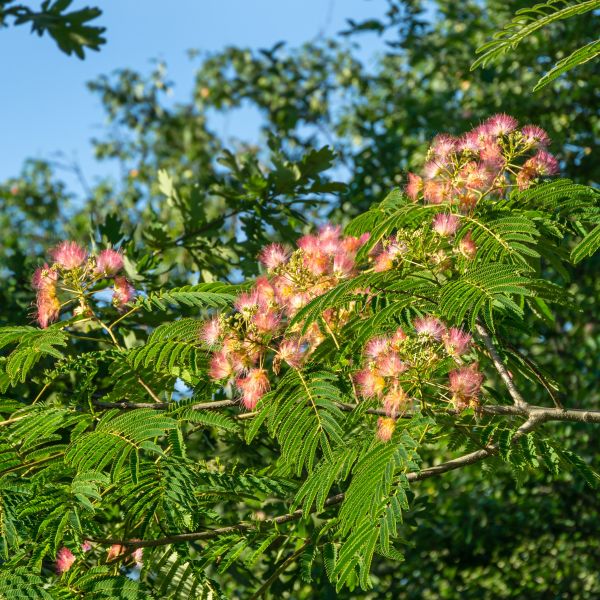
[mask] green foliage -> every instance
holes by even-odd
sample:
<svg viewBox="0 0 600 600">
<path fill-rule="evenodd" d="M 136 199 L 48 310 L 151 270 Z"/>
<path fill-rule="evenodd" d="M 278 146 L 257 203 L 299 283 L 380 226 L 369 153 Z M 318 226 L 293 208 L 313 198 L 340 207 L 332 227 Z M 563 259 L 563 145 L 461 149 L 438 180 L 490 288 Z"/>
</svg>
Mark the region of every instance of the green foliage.
<svg viewBox="0 0 600 600">
<path fill-rule="evenodd" d="M 101 9 L 87 7 L 82 9 L 69 11 L 72 0 L 45 0 L 41 3 L 40 10 L 36 11 L 23 4 L 14 4 L 15 0 L 3 0 L 0 4 L 0 26 L 5 25 L 9 17 L 13 19 L 15 25 L 31 24 L 31 31 L 37 33 L 40 37 L 46 33 L 52 37 L 60 49 L 68 55 L 75 54 L 81 59 L 85 58 L 85 49 L 98 51 L 100 47 L 106 40 L 102 36 L 106 28 L 88 24 L 102 14 Z"/>
<path fill-rule="evenodd" d="M 546 2 L 536 4 L 529 8 L 523 8 L 517 11 L 511 22 L 505 25 L 503 29 L 494 35 L 492 40 L 481 46 L 477 49 L 477 53 L 482 55 L 473 64 L 471 68 L 485 67 L 510 51 L 513 50 L 529 36 L 541 29 L 555 22 L 597 10 L 600 6 L 600 2 L 596 0 L 573 2 L 566 0 L 550 0 Z M 561 60 L 536 83 L 534 91 L 541 89 L 569 70 L 595 58 L 600 52 L 600 41 L 596 40 L 578 49 L 567 57 Z"/>
</svg>

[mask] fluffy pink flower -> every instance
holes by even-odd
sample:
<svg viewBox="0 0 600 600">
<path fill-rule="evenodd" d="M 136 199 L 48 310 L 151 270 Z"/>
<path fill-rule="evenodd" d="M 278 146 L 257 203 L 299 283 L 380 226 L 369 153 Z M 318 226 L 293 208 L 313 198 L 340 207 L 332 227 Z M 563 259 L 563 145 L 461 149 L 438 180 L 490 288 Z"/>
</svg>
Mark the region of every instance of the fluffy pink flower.
<svg viewBox="0 0 600 600">
<path fill-rule="evenodd" d="M 114 544 L 110 546 L 107 555 L 107 563 L 115 559 L 126 551 L 126 547 L 122 545 L 118 544 Z"/>
<path fill-rule="evenodd" d="M 54 286 L 58 279 L 58 274 L 56 270 L 52 268 L 46 263 L 42 267 L 38 267 L 34 272 L 32 279 L 32 285 L 34 289 L 39 290 Z"/>
<path fill-rule="evenodd" d="M 36 318 L 41 328 L 47 328 L 49 324 L 57 320 L 59 316 L 60 308 L 60 303 L 56 295 L 56 292 L 54 286 L 47 286 L 47 287 L 39 290 L 37 294 L 36 303 Z"/>
<path fill-rule="evenodd" d="M 283 339 L 279 345 L 277 357 L 284 361 L 293 368 L 297 368 L 301 366 L 305 353 L 303 350 L 301 344 L 297 341 L 299 340 Z"/>
<path fill-rule="evenodd" d="M 61 547 L 57 553 L 56 558 L 55 564 L 55 568 L 56 572 L 60 575 L 69 570 L 76 560 L 75 555 L 66 547 Z"/>
<path fill-rule="evenodd" d="M 444 336 L 443 341 L 447 352 L 452 356 L 461 356 L 469 350 L 472 340 L 471 335 L 457 328 L 450 328 Z"/>
<path fill-rule="evenodd" d="M 491 135 L 498 136 L 507 134 L 515 130 L 518 125 L 518 121 L 514 118 L 506 114 L 500 113 L 489 118 L 484 124 Z"/>
<path fill-rule="evenodd" d="M 96 265 L 94 271 L 97 275 L 112 276 L 118 273 L 123 268 L 123 258 L 120 252 L 110 249 L 105 249 L 100 252 L 96 259 Z"/>
<path fill-rule="evenodd" d="M 209 366 L 209 376 L 214 380 L 221 380 L 226 379 L 232 376 L 234 370 L 233 365 L 230 359 L 230 354 L 224 349 L 213 354 Z"/>
<path fill-rule="evenodd" d="M 386 394 L 383 399 L 383 407 L 387 416 L 395 419 L 399 414 L 402 411 L 407 407 L 409 400 L 408 396 L 401 386 L 397 386 Z"/>
<path fill-rule="evenodd" d="M 469 259 L 474 259 L 476 255 L 477 251 L 477 247 L 475 243 L 472 239 L 470 230 L 467 234 L 462 237 L 459 243 L 459 249 L 460 253 L 464 256 Z"/>
<path fill-rule="evenodd" d="M 370 237 L 370 233 L 366 232 L 359 237 L 350 236 L 346 237 L 341 241 L 341 245 L 344 250 L 354 255 L 358 250 L 361 247 L 368 241 Z"/>
<path fill-rule="evenodd" d="M 389 340 L 385 337 L 380 336 L 372 338 L 368 341 L 365 347 L 365 355 L 371 358 L 376 358 L 383 354 L 387 353 L 389 349 Z"/>
<path fill-rule="evenodd" d="M 81 548 L 82 552 L 87 552 L 91 550 L 92 549 L 92 545 L 90 541 L 88 540 L 83 540 L 85 541 L 81 544 Z"/>
<path fill-rule="evenodd" d="M 391 352 L 391 353 L 380 354 L 376 361 L 376 366 L 378 374 L 385 377 L 394 377 L 401 373 L 406 371 L 409 367 L 400 358 L 396 353 Z"/>
<path fill-rule="evenodd" d="M 252 319 L 252 321 L 260 333 L 269 333 L 271 334 L 275 332 L 281 320 L 280 316 L 272 311 L 267 310 L 256 313 Z"/>
<path fill-rule="evenodd" d="M 396 254 L 391 252 L 388 250 L 384 250 L 374 258 L 374 264 L 373 268 L 375 272 L 384 272 L 392 269 L 394 265 L 394 261 Z"/>
<path fill-rule="evenodd" d="M 360 389 L 361 395 L 368 398 L 371 397 L 381 395 L 385 387 L 385 382 L 384 378 L 369 369 L 365 369 L 358 372 L 355 376 L 355 380 Z"/>
<path fill-rule="evenodd" d="M 423 188 L 423 181 L 421 177 L 413 173 L 409 172 L 407 176 L 408 180 L 405 189 L 407 195 L 411 200 L 416 201 L 418 198 L 419 194 Z"/>
<path fill-rule="evenodd" d="M 114 277 L 113 296 L 112 303 L 118 308 L 122 308 L 132 300 L 135 294 L 135 289 L 125 277 L 121 276 Z"/>
<path fill-rule="evenodd" d="M 423 189 L 423 196 L 426 201 L 430 204 L 441 204 L 448 196 L 448 190 L 446 185 L 438 181 L 425 181 Z"/>
<path fill-rule="evenodd" d="M 283 264 L 288 260 L 290 253 L 285 247 L 277 243 L 273 243 L 265 247 L 260 254 L 259 259 L 267 269 L 272 270 Z"/>
<path fill-rule="evenodd" d="M 438 134 L 433 140 L 431 148 L 436 157 L 442 160 L 447 159 L 450 154 L 456 150 L 457 146 L 457 139 L 450 135 L 446 134 Z"/>
<path fill-rule="evenodd" d="M 442 170 L 442 166 L 439 161 L 432 160 L 426 163 L 423 168 L 423 172 L 427 180 L 432 180 L 441 174 Z M 427 182 L 424 183 L 426 189 Z"/>
<path fill-rule="evenodd" d="M 395 419 L 387 417 L 379 417 L 377 424 L 377 436 L 382 442 L 387 442 L 391 439 L 396 427 Z"/>
<path fill-rule="evenodd" d="M 200 336 L 201 340 L 205 342 L 208 346 L 214 346 L 219 340 L 222 334 L 222 330 L 220 322 L 218 318 L 219 317 L 215 317 L 204 323 L 202 327 L 200 332 Z"/>
<path fill-rule="evenodd" d="M 521 130 L 525 144 L 535 147 L 540 147 L 544 148 L 548 146 L 550 142 L 550 138 L 545 130 L 535 125 L 526 125 Z"/>
<path fill-rule="evenodd" d="M 457 146 L 458 150 L 462 151 L 469 152 L 476 154 L 481 150 L 481 144 L 478 133 L 474 130 L 463 135 L 459 140 Z"/>
<path fill-rule="evenodd" d="M 431 316 L 428 316 L 419 318 L 414 321 L 414 327 L 418 334 L 440 340 L 446 331 L 446 327 L 438 318 Z"/>
<path fill-rule="evenodd" d="M 236 379 L 236 385 L 242 392 L 242 402 L 248 410 L 253 410 L 260 399 L 270 389 L 270 385 L 266 370 L 262 369 L 251 369 L 248 373 L 246 377 Z"/>
<path fill-rule="evenodd" d="M 547 176 L 556 174 L 559 170 L 558 161 L 553 155 L 544 150 L 540 150 L 524 164 L 524 169 L 532 169 L 535 173 L 537 175 Z"/>
<path fill-rule="evenodd" d="M 259 301 L 258 295 L 256 290 L 252 290 L 252 291 L 248 293 L 243 293 L 239 295 L 234 304 L 234 305 L 237 310 L 242 313 L 252 311 L 258 307 Z"/>
<path fill-rule="evenodd" d="M 458 216 L 451 214 L 439 213 L 432 219 L 432 227 L 435 232 L 444 237 L 454 235 L 459 227 L 460 219 Z"/>
<path fill-rule="evenodd" d="M 342 251 L 334 252 L 333 265 L 333 274 L 338 277 L 347 277 L 352 274 L 355 266 L 355 262 L 353 257 L 346 252 Z"/>
<path fill-rule="evenodd" d="M 69 270 L 79 267 L 84 263 L 87 257 L 87 251 L 73 241 L 63 241 L 50 251 L 50 255 L 57 264 L 64 269 Z"/>
<path fill-rule="evenodd" d="M 476 400 L 480 392 L 481 385 L 484 379 L 483 374 L 479 372 L 477 363 L 472 363 L 471 365 L 454 370 L 449 373 L 449 386 L 457 402 L 473 400 Z"/>
<path fill-rule="evenodd" d="M 406 333 L 401 329 L 403 328 L 398 328 L 390 338 L 390 346 L 395 350 L 399 350 L 404 343 L 407 338 Z"/>
</svg>

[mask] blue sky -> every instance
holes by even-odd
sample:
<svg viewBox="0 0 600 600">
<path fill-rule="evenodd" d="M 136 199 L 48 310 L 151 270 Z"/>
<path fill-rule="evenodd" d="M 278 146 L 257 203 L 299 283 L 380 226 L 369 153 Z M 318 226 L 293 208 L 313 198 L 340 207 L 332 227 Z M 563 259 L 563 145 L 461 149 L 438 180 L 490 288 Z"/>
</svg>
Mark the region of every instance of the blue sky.
<svg viewBox="0 0 600 600">
<path fill-rule="evenodd" d="M 99 52 L 88 53 L 84 61 L 62 54 L 49 37 L 37 38 L 24 25 L 0 30 L 0 142 L 0 180 L 18 173 L 27 157 L 54 159 L 60 151 L 66 161 L 76 160 L 89 178 L 112 172 L 110 166 L 102 166 L 94 161 L 89 140 L 102 132 L 104 117 L 99 101 L 85 88 L 86 81 L 119 68 L 126 67 L 148 72 L 153 58 L 167 61 L 169 78 L 175 83 L 173 101 L 182 102 L 188 99 L 193 80 L 194 64 L 185 51 L 215 52 L 228 45 L 247 46 L 256 48 L 269 47 L 282 39 L 292 46 L 311 40 L 321 33 L 331 35 L 345 27 L 347 18 L 359 20 L 383 14 L 387 4 L 384 0 L 169 0 L 76 0 L 73 6 L 100 5 L 104 13 L 98 22 L 107 28 L 107 42 Z M 232 120 L 215 123 L 226 134 L 244 133 L 257 129 L 257 116 L 242 112 Z M 370 35 L 364 39 L 366 57 L 381 47 L 381 41 Z"/>
</svg>

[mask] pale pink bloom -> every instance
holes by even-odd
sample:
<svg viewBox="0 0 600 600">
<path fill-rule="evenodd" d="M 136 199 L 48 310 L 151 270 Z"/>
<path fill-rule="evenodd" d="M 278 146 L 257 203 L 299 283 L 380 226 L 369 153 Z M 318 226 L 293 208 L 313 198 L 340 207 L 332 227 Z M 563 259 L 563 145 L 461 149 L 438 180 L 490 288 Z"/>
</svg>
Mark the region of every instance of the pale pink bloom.
<svg viewBox="0 0 600 600">
<path fill-rule="evenodd" d="M 46 263 L 42 267 L 38 267 L 34 272 L 32 279 L 32 285 L 34 289 L 40 290 L 49 287 L 53 287 L 56 283 L 58 279 L 58 274 L 56 270 L 52 268 Z"/>
<path fill-rule="evenodd" d="M 458 216 L 451 214 L 439 213 L 432 219 L 432 229 L 440 235 L 445 237 L 454 235 L 459 227 L 460 219 Z"/>
<path fill-rule="evenodd" d="M 233 366 L 229 356 L 231 356 L 227 351 L 222 350 L 213 354 L 209 366 L 209 376 L 214 380 L 220 380 L 230 378 L 233 374 Z"/>
<path fill-rule="evenodd" d="M 138 547 L 132 552 L 131 556 L 135 563 L 137 567 L 142 567 L 143 563 L 143 551 L 144 551 L 143 547 Z M 132 541 L 139 541 L 141 540 L 133 538 Z"/>
<path fill-rule="evenodd" d="M 447 186 L 437 181 L 425 181 L 423 191 L 423 195 L 424 199 L 430 204 L 441 204 L 446 198 L 448 194 Z"/>
<path fill-rule="evenodd" d="M 60 308 L 60 303 L 56 295 L 55 287 L 51 286 L 38 290 L 36 301 L 36 318 L 41 328 L 47 328 L 49 324 L 57 320 L 59 316 Z"/>
<path fill-rule="evenodd" d="M 379 417 L 377 423 L 377 436 L 381 441 L 386 442 L 390 441 L 395 430 L 396 426 L 395 419 L 388 417 Z"/>
<path fill-rule="evenodd" d="M 119 308 L 122 308 L 132 300 L 135 294 L 135 290 L 129 281 L 124 276 L 118 276 L 114 278 L 113 297 L 112 301 L 115 306 Z"/>
<path fill-rule="evenodd" d="M 548 146 L 550 142 L 550 138 L 545 130 L 535 125 L 526 125 L 521 130 L 525 143 L 534 147 L 540 147 L 544 148 Z"/>
<path fill-rule="evenodd" d="M 368 241 L 370 237 L 370 233 L 366 232 L 367 233 L 362 234 L 359 238 L 351 236 L 345 237 L 341 242 L 342 248 L 347 252 L 353 254 Z"/>
<path fill-rule="evenodd" d="M 297 340 L 283 339 L 279 345 L 278 352 L 278 357 L 292 367 L 297 368 L 301 366 L 305 353 L 300 343 Z"/>
<path fill-rule="evenodd" d="M 252 290 L 251 292 L 247 293 L 242 293 L 235 301 L 234 305 L 237 310 L 242 313 L 255 310 L 258 306 L 259 300 L 256 290 Z"/>
<path fill-rule="evenodd" d="M 444 160 L 453 152 L 456 150 L 457 144 L 457 139 L 450 135 L 446 134 L 441 134 L 436 136 L 433 140 L 431 148 L 437 158 Z"/>
<path fill-rule="evenodd" d="M 81 545 L 81 549 L 84 553 L 89 551 L 92 549 L 92 545 L 90 541 L 88 540 L 84 540 L 84 541 Z"/>
<path fill-rule="evenodd" d="M 201 329 L 200 336 L 201 340 L 205 342 L 209 346 L 214 346 L 219 340 L 222 334 L 221 324 L 218 317 L 215 317 L 204 323 Z"/>
<path fill-rule="evenodd" d="M 501 148 L 495 140 L 487 138 L 482 141 L 479 155 L 482 161 L 491 167 L 499 168 L 504 164 L 504 159 Z"/>
<path fill-rule="evenodd" d="M 253 316 L 252 321 L 257 328 L 261 333 L 273 333 L 276 331 L 279 324 L 281 320 L 280 316 L 273 312 L 268 310 L 266 311 L 261 311 L 257 313 Z"/>
<path fill-rule="evenodd" d="M 315 235 L 308 234 L 298 239 L 296 243 L 298 247 L 308 254 L 320 252 L 320 241 Z"/>
<path fill-rule="evenodd" d="M 270 270 L 274 269 L 283 264 L 289 259 L 290 253 L 285 247 L 280 244 L 274 243 L 265 247 L 260 254 L 259 259 L 265 267 Z"/>
<path fill-rule="evenodd" d="M 376 363 L 377 373 L 385 377 L 393 377 L 407 370 L 408 366 L 400 358 L 396 353 L 391 352 L 391 353 L 380 354 L 377 358 Z"/>
<path fill-rule="evenodd" d="M 320 250 L 304 254 L 303 261 L 305 266 L 312 274 L 319 276 L 324 274 L 327 272 L 330 265 L 330 261 L 328 255 Z"/>
<path fill-rule="evenodd" d="M 474 259 L 476 255 L 477 251 L 477 247 L 471 236 L 470 230 L 467 234 L 462 237 L 459 243 L 459 249 L 460 253 L 464 256 L 469 259 Z"/>
<path fill-rule="evenodd" d="M 253 410 L 260 399 L 270 389 L 270 385 L 266 370 L 262 369 L 251 369 L 248 373 L 246 377 L 236 379 L 236 385 L 242 392 L 242 402 L 248 410 Z"/>
<path fill-rule="evenodd" d="M 110 276 L 114 275 L 122 269 L 123 265 L 123 258 L 121 253 L 111 249 L 105 249 L 100 252 L 96 259 L 96 265 L 94 271 L 97 275 Z"/>
<path fill-rule="evenodd" d="M 390 338 L 390 346 L 395 350 L 399 350 L 407 338 L 407 336 L 402 328 L 398 328 Z"/>
<path fill-rule="evenodd" d="M 265 306 L 271 303 L 275 300 L 275 290 L 268 279 L 263 276 L 259 276 L 255 282 L 254 288 L 256 296 L 257 301 L 260 306 Z"/>
<path fill-rule="evenodd" d="M 55 567 L 56 572 L 60 575 L 69 570 L 76 561 L 76 557 L 69 548 L 65 547 L 61 547 L 58 551 L 56 556 Z"/>
<path fill-rule="evenodd" d="M 374 372 L 369 369 L 365 369 L 355 374 L 355 380 L 359 387 L 361 395 L 365 397 L 379 396 L 385 388 L 385 381 L 383 377 Z"/>
<path fill-rule="evenodd" d="M 525 163 L 523 167 L 525 169 L 529 168 L 533 170 L 536 175 L 541 175 L 545 176 L 557 174 L 559 170 L 557 158 L 544 150 L 539 150 L 536 154 Z"/>
<path fill-rule="evenodd" d="M 341 226 L 335 226 L 328 223 L 319 230 L 318 238 L 321 249 L 327 252 L 333 252 L 339 248 L 341 230 Z"/>
<path fill-rule="evenodd" d="M 481 144 L 479 136 L 476 131 L 472 131 L 465 134 L 460 138 L 457 146 L 459 150 L 474 153 L 478 153 L 481 149 Z"/>
<path fill-rule="evenodd" d="M 401 410 L 403 410 L 407 407 L 409 400 L 408 396 L 401 386 L 397 386 L 386 394 L 383 399 L 383 407 L 388 417 L 397 418 Z"/>
<path fill-rule="evenodd" d="M 506 114 L 500 113 L 489 118 L 484 124 L 487 128 L 490 134 L 495 136 L 506 135 L 516 129 L 518 125 L 518 121 L 514 118 Z"/>
<path fill-rule="evenodd" d="M 69 270 L 79 267 L 84 263 L 87 257 L 87 251 L 73 241 L 65 241 L 60 243 L 50 251 L 50 255 L 57 264 L 64 269 Z"/>
<path fill-rule="evenodd" d="M 115 559 L 126 551 L 126 547 L 122 545 L 118 544 L 114 544 L 110 546 L 107 555 L 107 563 Z"/>
<path fill-rule="evenodd" d="M 419 318 L 414 321 L 414 327 L 418 334 L 432 338 L 440 341 L 446 330 L 445 326 L 438 318 L 431 316 L 427 316 L 425 317 Z"/>
<path fill-rule="evenodd" d="M 447 352 L 452 356 L 461 356 L 469 350 L 472 340 L 471 335 L 455 327 L 449 328 L 444 336 L 443 341 Z"/>
<path fill-rule="evenodd" d="M 355 264 L 354 258 L 343 251 L 339 252 L 335 252 L 333 260 L 333 274 L 338 277 L 346 277 L 352 274 Z"/>
<path fill-rule="evenodd" d="M 407 184 L 405 190 L 407 195 L 411 200 L 416 201 L 419 195 L 423 188 L 423 179 L 419 175 L 409 172 Z"/>
<path fill-rule="evenodd" d="M 471 365 L 454 370 L 449 373 L 449 386 L 454 395 L 461 399 L 476 399 L 480 392 L 481 385 L 484 379 L 483 374 L 479 372 L 477 363 L 472 363 Z"/>
<path fill-rule="evenodd" d="M 442 173 L 442 166 L 439 161 L 433 161 L 433 160 L 426 163 L 423 168 L 423 172 L 426 179 L 431 180 L 435 178 Z"/>
<path fill-rule="evenodd" d="M 373 268 L 375 272 L 384 272 L 392 269 L 394 265 L 394 260 L 396 256 L 396 253 L 391 252 L 388 250 L 384 250 L 374 258 L 374 266 Z"/>
<path fill-rule="evenodd" d="M 365 346 L 365 355 L 371 358 L 376 358 L 385 353 L 389 352 L 389 340 L 385 337 L 379 336 L 373 338 L 369 340 Z"/>
</svg>

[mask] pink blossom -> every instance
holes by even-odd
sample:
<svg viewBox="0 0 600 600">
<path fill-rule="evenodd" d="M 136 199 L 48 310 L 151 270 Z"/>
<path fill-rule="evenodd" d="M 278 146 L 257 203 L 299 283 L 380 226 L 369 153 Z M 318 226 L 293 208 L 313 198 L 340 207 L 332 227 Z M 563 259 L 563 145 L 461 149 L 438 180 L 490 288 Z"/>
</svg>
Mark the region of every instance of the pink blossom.
<svg viewBox="0 0 600 600">
<path fill-rule="evenodd" d="M 47 328 L 49 324 L 57 320 L 59 316 L 60 308 L 60 303 L 56 295 L 55 287 L 49 286 L 38 291 L 36 301 L 36 318 L 41 328 Z"/>
<path fill-rule="evenodd" d="M 481 149 L 481 144 L 478 133 L 474 131 L 472 131 L 463 135 L 459 140 L 457 146 L 459 150 L 474 153 L 478 153 Z"/>
<path fill-rule="evenodd" d="M 558 173 L 559 168 L 557 159 L 551 154 L 544 150 L 540 150 L 524 164 L 524 169 L 532 169 L 536 175 L 541 175 L 546 176 Z"/>
<path fill-rule="evenodd" d="M 113 297 L 112 301 L 115 306 L 119 308 L 122 308 L 132 300 L 135 294 L 135 290 L 129 281 L 124 276 L 118 276 L 114 278 Z"/>
<path fill-rule="evenodd" d="M 219 340 L 222 334 L 222 330 L 220 322 L 218 317 L 215 317 L 204 323 L 201 329 L 200 336 L 201 340 L 205 342 L 209 346 L 214 346 Z"/>
<path fill-rule="evenodd" d="M 385 377 L 394 377 L 401 373 L 406 371 L 409 367 L 400 358 L 396 353 L 390 352 L 392 353 L 380 354 L 377 358 L 376 363 L 377 373 Z"/>
<path fill-rule="evenodd" d="M 454 370 L 449 373 L 449 379 L 450 389 L 457 398 L 461 399 L 476 399 L 480 392 L 481 385 L 483 381 L 483 374 L 479 372 L 477 363 L 472 363 L 471 365 Z"/>
<path fill-rule="evenodd" d="M 381 441 L 386 442 L 390 441 L 396 428 L 396 424 L 395 419 L 387 417 L 379 417 L 377 423 L 377 436 Z"/>
<path fill-rule="evenodd" d="M 280 316 L 272 311 L 267 310 L 265 311 L 260 311 L 253 316 L 252 321 L 260 333 L 274 333 L 276 330 L 281 320 Z"/>
<path fill-rule="evenodd" d="M 445 326 L 438 318 L 431 316 L 427 316 L 425 317 L 419 318 L 414 321 L 414 327 L 418 334 L 432 338 L 440 341 L 446 330 Z"/>
<path fill-rule="evenodd" d="M 388 250 L 384 250 L 374 258 L 374 264 L 373 268 L 375 272 L 384 272 L 392 269 L 394 265 L 394 261 L 396 254 L 391 252 Z"/>
<path fill-rule="evenodd" d="M 432 225 L 432 229 L 441 236 L 451 236 L 455 234 L 460 224 L 460 219 L 458 216 L 451 214 L 439 213 L 433 218 Z"/>
<path fill-rule="evenodd" d="M 259 259 L 267 269 L 272 270 L 283 264 L 288 260 L 290 253 L 285 247 L 280 244 L 274 243 L 265 247 L 260 254 Z"/>
<path fill-rule="evenodd" d="M 260 399 L 270 389 L 270 385 L 266 370 L 262 369 L 251 369 L 246 377 L 236 379 L 236 385 L 242 392 L 242 402 L 248 410 L 253 410 Z"/>
<path fill-rule="evenodd" d="M 368 357 L 372 358 L 376 358 L 385 353 L 389 351 L 389 340 L 385 337 L 379 336 L 373 338 L 368 341 L 365 347 L 365 353 Z"/>
<path fill-rule="evenodd" d="M 438 181 L 425 181 L 423 191 L 424 200 L 425 200 L 430 204 L 441 204 L 448 196 L 448 191 L 447 186 L 443 184 Z"/>
<path fill-rule="evenodd" d="M 111 249 L 105 249 L 99 253 L 96 259 L 96 265 L 94 271 L 97 275 L 110 276 L 114 275 L 122 269 L 123 265 L 123 258 L 121 253 Z"/>
<path fill-rule="evenodd" d="M 233 366 L 228 353 L 224 350 L 214 353 L 210 361 L 209 368 L 209 376 L 214 380 L 221 380 L 229 378 L 233 375 Z"/>
<path fill-rule="evenodd" d="M 87 258 L 87 251 L 73 241 L 65 241 L 60 243 L 50 251 L 50 255 L 59 266 L 66 270 L 70 270 L 81 266 Z"/>
<path fill-rule="evenodd" d="M 471 335 L 457 328 L 450 328 L 446 333 L 443 340 L 447 352 L 452 356 L 461 356 L 469 350 L 472 340 Z"/>
<path fill-rule="evenodd" d="M 346 277 L 352 274 L 355 266 L 354 258 L 345 252 L 341 251 L 342 252 L 335 252 L 333 260 L 333 274 L 338 277 Z"/>
<path fill-rule="evenodd" d="M 471 260 L 475 258 L 477 252 L 477 248 L 475 243 L 472 238 L 471 232 L 469 231 L 463 236 L 459 242 L 459 249 L 460 253 L 467 258 Z"/>
<path fill-rule="evenodd" d="M 504 159 L 501 148 L 495 140 L 486 137 L 481 143 L 480 153 L 479 155 L 482 161 L 489 166 L 498 169 L 504 164 Z"/>
<path fill-rule="evenodd" d="M 355 380 L 360 389 L 361 395 L 367 398 L 380 395 L 383 391 L 385 387 L 385 382 L 384 378 L 369 369 L 365 369 L 355 374 Z"/>
<path fill-rule="evenodd" d="M 521 130 L 525 144 L 535 147 L 540 147 L 544 148 L 548 146 L 550 142 L 550 138 L 545 130 L 535 125 L 526 125 Z"/>
<path fill-rule="evenodd" d="M 447 134 L 438 134 L 433 140 L 431 148 L 436 157 L 442 160 L 447 159 L 450 154 L 456 150 L 457 144 L 457 139 Z"/>
<path fill-rule="evenodd" d="M 401 386 L 397 386 L 386 394 L 383 399 L 383 406 L 387 416 L 393 418 L 397 418 L 401 410 L 405 409 L 410 399 Z"/>
<path fill-rule="evenodd" d="M 423 168 L 423 172 L 427 180 L 432 180 L 441 174 L 442 170 L 442 165 L 437 161 L 432 160 L 426 163 Z"/>
<path fill-rule="evenodd" d="M 92 545 L 90 541 L 88 540 L 84 540 L 84 541 L 81 545 L 81 549 L 84 553 L 89 551 L 92 549 Z"/>
<path fill-rule="evenodd" d="M 346 237 L 341 241 L 341 245 L 344 250 L 354 255 L 358 249 L 364 245 L 368 241 L 370 237 L 370 233 L 366 232 L 359 237 L 355 237 L 351 236 Z"/>
<path fill-rule="evenodd" d="M 294 368 L 299 368 L 301 365 L 305 354 L 298 340 L 288 339 L 283 339 L 279 345 L 277 356 L 282 360 L 283 360 L 289 365 Z"/>
<path fill-rule="evenodd" d="M 65 547 L 61 547 L 58 551 L 56 556 L 55 567 L 56 572 L 60 575 L 69 570 L 72 566 L 76 560 L 75 556 L 69 548 Z"/>
<path fill-rule="evenodd" d="M 398 328 L 391 337 L 390 342 L 390 346 L 395 350 L 399 350 L 404 343 L 407 338 L 406 333 L 401 329 L 403 328 Z"/>
<path fill-rule="evenodd" d="M 423 188 L 423 180 L 420 176 L 410 172 L 409 171 L 407 184 L 405 190 L 407 195 L 411 200 L 416 201 L 418 198 L 419 194 Z"/>
<path fill-rule="evenodd" d="M 32 279 L 32 285 L 34 289 L 41 290 L 48 287 L 53 287 L 56 283 L 58 279 L 58 274 L 56 270 L 52 268 L 46 263 L 42 267 L 38 267 L 34 272 Z"/>
<path fill-rule="evenodd" d="M 122 545 L 118 544 L 114 544 L 110 546 L 107 555 L 107 563 L 115 559 L 122 554 L 126 552 L 126 547 Z"/>
<path fill-rule="evenodd" d="M 489 118 L 484 124 L 487 128 L 490 134 L 495 136 L 506 135 L 516 129 L 518 125 L 518 121 L 514 118 L 504 113 L 500 113 Z"/>
</svg>

